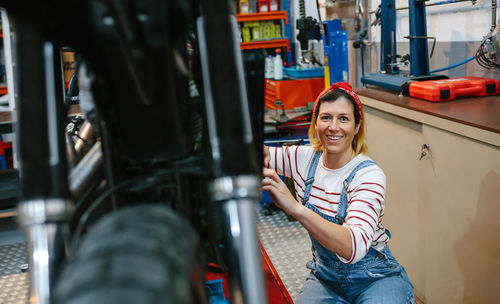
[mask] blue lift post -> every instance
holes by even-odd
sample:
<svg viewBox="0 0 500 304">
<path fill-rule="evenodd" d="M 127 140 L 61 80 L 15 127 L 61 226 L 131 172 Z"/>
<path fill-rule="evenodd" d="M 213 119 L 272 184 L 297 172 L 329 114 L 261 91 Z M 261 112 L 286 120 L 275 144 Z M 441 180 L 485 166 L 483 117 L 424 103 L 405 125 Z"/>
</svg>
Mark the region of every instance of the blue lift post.
<svg viewBox="0 0 500 304">
<path fill-rule="evenodd" d="M 409 18 L 410 42 L 410 75 L 417 76 L 429 75 L 429 60 L 427 39 L 425 1 L 417 0 L 409 0 L 409 15 L 414 18 Z"/>
<path fill-rule="evenodd" d="M 396 17 L 395 0 L 382 0 L 381 15 L 381 45 L 380 66 L 380 70 L 392 74 L 394 74 L 387 70 L 388 65 L 396 63 L 397 46 L 396 35 Z"/>
<path fill-rule="evenodd" d="M 405 92 L 410 81 L 414 81 L 444 79 L 449 77 L 442 75 L 431 75 L 429 72 L 429 62 L 426 23 L 425 1 L 421 0 L 409 0 L 409 13 L 410 37 L 406 37 L 410 39 L 410 71 L 400 71 L 396 63 L 396 55 L 397 53 L 395 29 L 396 31 L 396 15 L 395 0 L 382 0 L 381 7 L 381 63 L 380 72 L 373 72 L 361 77 L 361 82 L 365 85 L 373 85 L 397 91 L 401 93 Z"/>
</svg>

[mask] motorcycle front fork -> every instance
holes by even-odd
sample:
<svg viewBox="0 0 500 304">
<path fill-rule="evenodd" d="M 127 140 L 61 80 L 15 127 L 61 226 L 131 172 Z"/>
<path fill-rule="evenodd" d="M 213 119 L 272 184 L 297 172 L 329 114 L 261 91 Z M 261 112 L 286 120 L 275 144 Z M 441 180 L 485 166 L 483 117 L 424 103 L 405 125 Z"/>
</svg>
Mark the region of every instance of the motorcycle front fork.
<svg viewBox="0 0 500 304">
<path fill-rule="evenodd" d="M 66 242 L 69 238 L 68 221 L 71 213 L 72 205 L 69 194 L 66 151 L 64 134 L 63 99 L 63 86 L 61 66 L 61 56 L 59 48 L 45 38 L 42 25 L 22 14 L 12 14 L 16 40 L 15 44 L 17 83 L 16 109 L 13 122 L 17 137 L 15 149 L 19 160 L 19 185 L 18 222 L 26 230 L 30 279 L 30 303 L 50 303 L 52 285 L 56 267 L 66 255 Z"/>
</svg>

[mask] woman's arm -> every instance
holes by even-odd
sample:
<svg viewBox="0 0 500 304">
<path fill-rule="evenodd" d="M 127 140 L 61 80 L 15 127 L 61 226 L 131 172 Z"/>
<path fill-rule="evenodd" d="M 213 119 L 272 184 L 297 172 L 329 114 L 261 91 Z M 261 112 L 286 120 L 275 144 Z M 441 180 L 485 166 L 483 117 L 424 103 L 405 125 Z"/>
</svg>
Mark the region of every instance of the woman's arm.
<svg viewBox="0 0 500 304">
<path fill-rule="evenodd" d="M 327 249 L 349 260 L 352 255 L 352 240 L 350 232 L 347 228 L 328 221 L 324 219 L 313 211 L 304 206 L 297 201 L 290 192 L 285 184 L 279 177 L 274 170 L 265 168 L 262 173 L 264 177 L 262 190 L 268 191 L 274 203 L 286 213 L 297 219 L 310 234 Z"/>
</svg>

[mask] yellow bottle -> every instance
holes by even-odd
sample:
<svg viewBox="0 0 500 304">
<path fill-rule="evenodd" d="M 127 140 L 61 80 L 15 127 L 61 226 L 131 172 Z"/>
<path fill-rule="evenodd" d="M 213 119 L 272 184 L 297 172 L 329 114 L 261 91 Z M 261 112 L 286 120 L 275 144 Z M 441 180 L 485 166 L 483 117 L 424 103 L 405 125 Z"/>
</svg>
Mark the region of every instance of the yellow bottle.
<svg viewBox="0 0 500 304">
<path fill-rule="evenodd" d="M 249 4 L 249 0 L 240 0 L 239 3 L 239 13 L 242 14 L 248 13 L 250 12 L 249 10 L 250 6 Z"/>
</svg>

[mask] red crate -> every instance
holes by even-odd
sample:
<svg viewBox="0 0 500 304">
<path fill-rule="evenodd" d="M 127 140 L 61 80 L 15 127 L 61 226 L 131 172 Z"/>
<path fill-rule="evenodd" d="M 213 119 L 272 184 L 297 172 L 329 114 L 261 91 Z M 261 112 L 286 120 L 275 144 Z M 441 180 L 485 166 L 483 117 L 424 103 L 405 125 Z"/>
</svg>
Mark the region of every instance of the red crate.
<svg viewBox="0 0 500 304">
<path fill-rule="evenodd" d="M 409 90 L 410 96 L 423 99 L 434 102 L 437 102 L 453 100 L 459 97 L 468 96 L 488 96 L 500 94 L 500 81 L 495 79 L 469 76 L 471 77 L 448 78 L 450 79 L 424 81 L 411 83 L 409 86 Z"/>
</svg>

